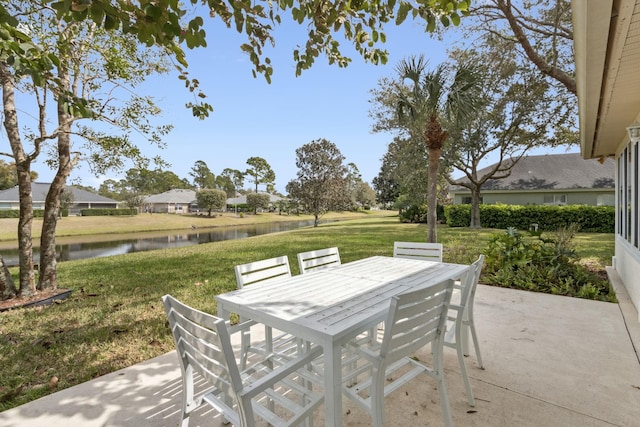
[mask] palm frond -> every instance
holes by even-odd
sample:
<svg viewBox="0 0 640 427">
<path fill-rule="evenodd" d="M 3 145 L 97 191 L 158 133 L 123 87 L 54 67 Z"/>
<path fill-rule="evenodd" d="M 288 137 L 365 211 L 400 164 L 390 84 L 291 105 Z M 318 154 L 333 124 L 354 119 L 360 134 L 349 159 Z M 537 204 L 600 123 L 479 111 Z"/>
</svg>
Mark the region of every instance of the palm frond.
<svg viewBox="0 0 640 427">
<path fill-rule="evenodd" d="M 396 71 L 402 80 L 410 80 L 413 84 L 414 87 L 419 86 L 421 78 L 428 64 L 428 60 L 422 54 L 417 56 L 413 55 L 399 62 L 396 67 Z"/>
</svg>

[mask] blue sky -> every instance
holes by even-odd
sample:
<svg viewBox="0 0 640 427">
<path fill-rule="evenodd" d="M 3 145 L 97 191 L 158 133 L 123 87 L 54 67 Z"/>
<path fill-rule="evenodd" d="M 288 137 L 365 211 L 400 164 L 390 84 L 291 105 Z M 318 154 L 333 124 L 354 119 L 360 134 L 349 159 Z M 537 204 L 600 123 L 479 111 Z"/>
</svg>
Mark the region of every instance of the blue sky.
<svg viewBox="0 0 640 427">
<path fill-rule="evenodd" d="M 193 99 L 175 75 L 156 77 L 144 84 L 140 93 L 152 94 L 163 111 L 161 122 L 173 124 L 174 129 L 165 139 L 167 147 L 161 150 L 151 147 L 141 138 L 137 143 L 147 155 L 160 155 L 171 164 L 170 169 L 181 178 L 191 179 L 189 173 L 195 161 L 204 160 L 216 176 L 225 168 L 247 169 L 246 160 L 253 156 L 264 157 L 276 173 L 276 189 L 284 194 L 286 184 L 296 176 L 295 149 L 320 137 L 333 142 L 345 157 L 345 163 L 354 162 L 365 180 L 370 183 L 380 170 L 381 159 L 394 135 L 371 133 L 373 122 L 368 115 L 370 108 L 370 90 L 376 88 L 380 77 L 395 76 L 394 66 L 402 59 L 413 54 L 425 54 L 433 67 L 446 59 L 446 50 L 456 40 L 454 35 L 447 41 L 439 41 L 424 32 L 421 26 L 407 20 L 401 27 L 388 26 L 386 47 L 389 52 L 389 61 L 385 66 L 365 63 L 346 42 L 341 43 L 345 52 L 349 52 L 353 60 L 347 69 L 328 64 L 324 57 L 319 57 L 313 67 L 296 78 L 292 52 L 296 45 L 304 43 L 304 27 L 289 23 L 278 28 L 275 34 L 277 47 L 266 50 L 274 63 L 274 74 L 270 85 L 260 76 L 254 79 L 251 73 L 252 67 L 248 57 L 238 49 L 243 39 L 236 32 L 208 23 L 208 47 L 188 52 L 190 76 L 197 79 L 215 110 L 207 120 L 196 119 L 183 105 Z M 70 181 L 97 187 L 105 178 L 120 179 L 122 175 L 93 176 L 87 167 L 82 165 L 72 173 Z M 42 162 L 33 166 L 40 176 L 39 181 L 50 182 L 53 175 Z M 7 143 L 4 134 L 0 144 Z"/>
</svg>

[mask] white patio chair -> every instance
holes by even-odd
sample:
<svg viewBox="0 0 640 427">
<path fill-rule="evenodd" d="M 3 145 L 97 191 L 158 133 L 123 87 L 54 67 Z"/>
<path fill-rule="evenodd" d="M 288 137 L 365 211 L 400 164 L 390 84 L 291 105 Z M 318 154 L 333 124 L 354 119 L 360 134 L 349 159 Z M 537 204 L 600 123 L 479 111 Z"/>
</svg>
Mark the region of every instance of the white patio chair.
<svg viewBox="0 0 640 427">
<path fill-rule="evenodd" d="M 385 323 L 385 330 L 381 343 L 374 341 L 354 342 L 347 344 L 347 355 L 343 358 L 344 376 L 343 390 L 345 394 L 370 414 L 374 427 L 384 426 L 384 397 L 423 372 L 437 380 L 443 416 L 447 427 L 452 425 L 451 414 L 444 379 L 442 355 L 446 315 L 452 292 L 453 280 L 447 280 L 434 285 L 393 297 L 389 313 Z M 411 357 L 412 353 L 430 343 L 434 351 L 433 366 L 429 367 Z M 353 368 L 355 362 L 357 367 Z M 401 369 L 407 367 L 411 369 Z"/>
<path fill-rule="evenodd" d="M 439 243 L 411 242 L 402 242 L 396 241 L 394 244 L 394 251 L 393 256 L 403 258 L 423 260 L 429 261 L 442 262 L 443 245 Z"/>
<path fill-rule="evenodd" d="M 269 281 L 274 280 L 291 277 L 291 271 L 287 255 L 271 258 L 234 266 L 238 290 L 245 286 L 257 283 L 265 283 Z M 252 345 L 249 328 L 244 329 L 241 339 L 241 359 L 240 366 L 242 370 L 245 367 L 250 353 L 266 354 L 271 351 L 285 353 L 289 353 L 295 340 L 291 335 L 283 334 L 273 338 L 272 328 L 265 325 L 265 345 Z M 240 319 L 242 323 L 247 319 Z"/>
<path fill-rule="evenodd" d="M 297 255 L 299 265 L 300 273 L 303 274 L 330 267 L 341 265 L 341 261 L 339 251 L 337 247 L 329 248 L 299 253 Z"/>
<path fill-rule="evenodd" d="M 225 320 L 189 307 L 167 294 L 162 298 L 179 357 L 182 375 L 182 427 L 188 427 L 190 414 L 202 404 L 207 403 L 220 413 L 224 419 L 236 426 L 253 427 L 258 419 L 266 420 L 270 425 L 293 426 L 310 419 L 314 411 L 323 401 L 323 393 L 319 393 L 316 385 L 322 385 L 322 378 L 306 367 L 323 352 L 321 347 L 311 347 L 293 359 L 281 358 L 273 354 L 241 371 L 237 365 L 229 335 L 234 333 L 235 327 L 230 327 Z M 202 387 L 201 379 L 205 381 L 207 389 L 198 393 L 194 387 L 194 377 L 198 375 L 198 390 Z"/>
<path fill-rule="evenodd" d="M 485 256 L 481 254 L 477 260 L 471 264 L 471 268 L 465 278 L 459 283 L 454 284 L 455 293 L 459 295 L 459 301 L 454 297 L 455 303 L 450 304 L 447 316 L 447 331 L 445 335 L 444 346 L 456 349 L 461 372 L 463 377 L 468 402 L 470 406 L 476 406 L 463 356 L 469 356 L 468 345 L 468 336 L 470 331 L 473 342 L 478 365 L 484 370 L 474 321 L 473 310 L 476 289 L 484 262 Z"/>
</svg>

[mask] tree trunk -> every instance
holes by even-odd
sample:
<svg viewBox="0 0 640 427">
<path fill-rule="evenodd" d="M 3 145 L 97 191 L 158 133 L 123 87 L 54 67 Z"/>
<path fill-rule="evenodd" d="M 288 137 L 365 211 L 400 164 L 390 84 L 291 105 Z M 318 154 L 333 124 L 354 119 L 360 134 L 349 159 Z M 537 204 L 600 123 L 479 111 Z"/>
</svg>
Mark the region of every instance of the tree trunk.
<svg viewBox="0 0 640 427">
<path fill-rule="evenodd" d="M 17 290 L 13 281 L 13 279 L 3 259 L 2 255 L 0 255 L 0 300 L 5 300 L 13 298 L 17 296 Z"/>
<path fill-rule="evenodd" d="M 439 161 L 441 152 L 441 148 L 428 148 L 428 181 L 427 214 L 427 225 L 428 229 L 427 242 L 432 243 L 437 243 L 437 189 L 439 170 Z"/>
<path fill-rule="evenodd" d="M 73 118 L 67 113 L 63 96 L 58 96 L 57 103 L 58 133 L 57 137 L 58 155 L 58 169 L 47 194 L 41 235 L 40 256 L 40 272 L 38 290 L 57 290 L 57 266 L 55 236 L 61 201 L 61 196 L 72 168 L 70 131 Z M 69 74 L 64 67 L 59 67 L 59 74 L 61 85 L 64 89 L 69 89 Z"/>
<path fill-rule="evenodd" d="M 59 171 L 54 178 L 46 198 L 44 215 L 42 228 L 40 250 L 40 274 L 37 289 L 42 290 L 49 289 L 53 290 L 57 289 L 57 262 L 56 255 L 55 234 L 57 223 L 60 204 L 60 196 L 65 185 L 66 178 L 59 176 Z"/>
<path fill-rule="evenodd" d="M 31 187 L 31 177 L 29 172 L 18 170 L 18 178 L 20 214 L 19 213 L 18 232 L 19 266 L 20 268 L 19 279 L 20 283 L 19 290 L 19 295 L 26 297 L 32 296 L 36 292 L 33 256 L 32 227 L 33 223 L 33 205 Z"/>
<path fill-rule="evenodd" d="M 18 226 L 18 240 L 19 262 L 20 271 L 19 276 L 20 283 L 19 292 L 21 296 L 31 296 L 36 292 L 34 273 L 32 237 L 33 211 L 30 168 L 31 164 L 31 158 L 25 154 L 20 137 L 17 113 L 15 106 L 15 99 L 14 95 L 15 85 L 12 74 L 5 62 L 0 61 L 0 81 L 2 85 L 2 96 L 4 115 L 4 124 L 8 139 L 11 147 L 16 169 L 18 181 L 19 201 L 20 210 Z"/>
<path fill-rule="evenodd" d="M 478 186 L 472 189 L 471 196 L 471 213 L 470 228 L 481 228 L 480 215 L 480 187 Z"/>
</svg>

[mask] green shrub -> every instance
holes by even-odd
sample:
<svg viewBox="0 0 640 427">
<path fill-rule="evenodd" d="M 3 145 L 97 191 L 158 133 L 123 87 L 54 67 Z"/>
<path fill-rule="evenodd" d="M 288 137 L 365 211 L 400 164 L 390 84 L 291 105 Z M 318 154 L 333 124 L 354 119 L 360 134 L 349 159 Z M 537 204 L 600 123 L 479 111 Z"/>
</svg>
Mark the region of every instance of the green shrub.
<svg viewBox="0 0 640 427">
<path fill-rule="evenodd" d="M 399 218 L 401 222 L 406 223 L 427 223 L 427 212 L 428 214 L 427 205 L 411 205 L 399 210 Z M 445 208 L 443 205 L 437 205 L 436 214 L 437 212 L 437 221 L 441 223 L 446 223 Z"/>
<path fill-rule="evenodd" d="M 501 229 L 514 228 L 520 230 L 528 230 L 532 224 L 538 224 L 538 229 L 544 231 L 552 231 L 573 223 L 579 224 L 581 232 L 590 232 L 613 233 L 615 229 L 615 208 L 610 206 L 571 205 L 563 206 L 533 205 L 515 205 L 493 204 L 491 205 L 480 205 L 480 220 L 483 227 Z M 446 205 L 444 209 L 447 224 L 452 227 L 470 227 L 471 205 Z"/>
<path fill-rule="evenodd" d="M 496 234 L 492 237 L 486 249 L 486 266 L 482 280 L 488 284 L 525 290 L 614 302 L 615 298 L 607 280 L 593 273 L 586 267 L 579 264 L 572 240 L 579 227 L 575 222 L 568 226 L 560 228 L 553 237 L 544 237 L 541 231 L 529 231 L 527 236 L 514 228 L 507 229 L 506 233 Z"/>
<path fill-rule="evenodd" d="M 118 209 L 114 208 L 110 209 L 81 209 L 81 216 L 126 216 L 137 215 L 137 209 L 130 209 L 126 208 Z"/>
<path fill-rule="evenodd" d="M 15 210 L 0 210 L 0 218 L 19 218 L 20 211 L 16 209 Z M 42 218 L 44 215 L 44 210 L 40 209 L 34 209 L 33 212 L 34 217 L 38 218 Z M 68 209 L 61 209 L 61 216 L 66 217 L 69 215 Z"/>
<path fill-rule="evenodd" d="M 0 213 L 0 218 L 19 218 L 19 210 L 15 210 L 11 209 L 13 210 L 1 210 Z"/>
</svg>

